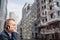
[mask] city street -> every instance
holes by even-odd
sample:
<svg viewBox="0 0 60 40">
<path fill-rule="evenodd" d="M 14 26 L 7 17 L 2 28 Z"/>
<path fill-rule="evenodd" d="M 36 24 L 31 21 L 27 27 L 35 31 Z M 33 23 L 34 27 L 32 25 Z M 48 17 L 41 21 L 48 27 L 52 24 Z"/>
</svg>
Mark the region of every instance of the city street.
<svg viewBox="0 0 60 40">
<path fill-rule="evenodd" d="M 15 0 L 0 0 L 0 33 L 3 29 L 4 30 L 7 32 L 8 36 L 12 36 L 12 33 L 17 32 L 18 35 L 19 33 L 19 37 L 22 38 L 19 40 L 60 40 L 60 0 L 17 0 L 19 1 Z M 10 22 L 10 24 L 9 24 L 5 22 L 8 18 L 9 20 L 11 18 L 15 20 L 12 22 Z M 15 30 L 12 32 L 8 30 L 10 30 L 13 29 Z M 4 36 L 1 38 L 6 39 L 4 38 L 9 39 Z M 14 22 L 15 24 L 12 26 L 9 25 L 11 24 L 12 25 Z M 13 39 L 13 38 L 14 37 L 10 38 Z M 4 35 L 3 32 L 2 34 Z M 6 21 L 8 22 L 10 21 Z M 14 29 L 13 27 L 14 25 Z M 18 37 L 17 39 L 19 39 Z"/>
</svg>

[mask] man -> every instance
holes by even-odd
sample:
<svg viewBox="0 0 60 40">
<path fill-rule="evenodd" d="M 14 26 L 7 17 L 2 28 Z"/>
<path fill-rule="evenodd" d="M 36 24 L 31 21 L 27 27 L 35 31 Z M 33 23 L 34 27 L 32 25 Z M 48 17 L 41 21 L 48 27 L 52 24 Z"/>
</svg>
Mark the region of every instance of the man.
<svg viewBox="0 0 60 40">
<path fill-rule="evenodd" d="M 17 31 L 16 30 L 16 24 L 14 19 L 7 19 L 4 24 L 4 29 L 0 34 L 0 40 L 19 40 Z"/>
</svg>

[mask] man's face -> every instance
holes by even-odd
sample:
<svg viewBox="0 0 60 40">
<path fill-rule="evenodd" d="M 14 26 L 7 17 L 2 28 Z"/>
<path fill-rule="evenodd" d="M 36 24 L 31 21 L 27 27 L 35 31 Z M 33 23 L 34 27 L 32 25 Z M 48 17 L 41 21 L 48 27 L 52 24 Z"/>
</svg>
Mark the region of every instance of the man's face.
<svg viewBox="0 0 60 40">
<path fill-rule="evenodd" d="M 16 25 L 15 21 L 11 20 L 9 22 L 10 29 L 9 27 L 9 32 L 14 32 L 16 29 Z"/>
</svg>

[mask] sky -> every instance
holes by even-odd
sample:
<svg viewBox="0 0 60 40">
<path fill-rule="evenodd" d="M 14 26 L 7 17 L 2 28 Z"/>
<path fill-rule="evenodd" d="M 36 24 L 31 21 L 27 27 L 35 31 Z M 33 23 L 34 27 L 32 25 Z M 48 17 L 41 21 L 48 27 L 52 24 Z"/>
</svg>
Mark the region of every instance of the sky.
<svg viewBox="0 0 60 40">
<path fill-rule="evenodd" d="M 27 2 L 31 4 L 35 1 L 33 0 L 8 0 L 8 5 L 7 6 L 8 12 L 12 11 L 18 16 L 18 20 L 21 20 L 22 16 L 22 9 L 25 3 Z"/>
</svg>

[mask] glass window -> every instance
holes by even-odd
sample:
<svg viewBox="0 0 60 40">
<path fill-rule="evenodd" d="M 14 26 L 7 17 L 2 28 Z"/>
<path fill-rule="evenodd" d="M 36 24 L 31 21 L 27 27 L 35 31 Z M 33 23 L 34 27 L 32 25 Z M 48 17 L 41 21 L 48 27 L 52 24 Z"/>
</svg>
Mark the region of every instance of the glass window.
<svg viewBox="0 0 60 40">
<path fill-rule="evenodd" d="M 53 1 L 54 0 L 49 0 L 49 3 Z"/>
<path fill-rule="evenodd" d="M 38 20 L 40 17 L 40 13 L 38 13 L 37 16 Z"/>
<path fill-rule="evenodd" d="M 47 13 L 47 11 L 45 11 L 45 16 Z"/>
<path fill-rule="evenodd" d="M 36 22 L 34 25 L 35 26 L 37 26 Z"/>
<path fill-rule="evenodd" d="M 55 37 L 53 33 L 52 35 L 52 39 L 56 38 Z"/>
<path fill-rule="evenodd" d="M 35 0 L 38 2 L 39 2 L 39 0 Z"/>
<path fill-rule="evenodd" d="M 46 9 L 46 5 L 44 5 L 44 9 Z"/>
<path fill-rule="evenodd" d="M 42 7 L 42 11 L 44 9 L 43 5 Z"/>
<path fill-rule="evenodd" d="M 60 16 L 60 11 L 58 11 L 58 16 Z"/>
<path fill-rule="evenodd" d="M 0 8 L 1 6 L 1 0 L 0 1 Z"/>
<path fill-rule="evenodd" d="M 38 14 L 40 12 L 40 8 L 38 8 L 37 11 Z"/>
<path fill-rule="evenodd" d="M 47 17 L 45 20 L 47 21 Z"/>
<path fill-rule="evenodd" d="M 53 6 L 51 4 L 50 9 L 51 11 Z"/>
<path fill-rule="evenodd" d="M 43 5 L 43 0 L 41 2 Z"/>
<path fill-rule="evenodd" d="M 60 6 L 58 1 L 57 3 L 56 3 L 58 7 Z"/>
<path fill-rule="evenodd" d="M 43 24 L 44 23 L 44 19 L 42 19 Z"/>
<path fill-rule="evenodd" d="M 27 7 L 27 10 L 31 9 L 30 8 L 29 4 Z"/>
<path fill-rule="evenodd" d="M 44 15 L 44 12 L 41 14 Z"/>
<path fill-rule="evenodd" d="M 44 4 L 46 1 L 47 0 L 44 0 Z"/>
<path fill-rule="evenodd" d="M 53 13 L 50 14 L 51 18 L 53 18 Z"/>
<path fill-rule="evenodd" d="M 38 8 L 40 4 L 39 5 L 39 1 L 37 4 L 37 8 Z"/>
</svg>

